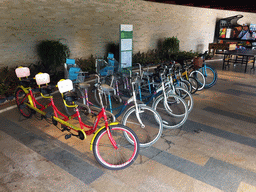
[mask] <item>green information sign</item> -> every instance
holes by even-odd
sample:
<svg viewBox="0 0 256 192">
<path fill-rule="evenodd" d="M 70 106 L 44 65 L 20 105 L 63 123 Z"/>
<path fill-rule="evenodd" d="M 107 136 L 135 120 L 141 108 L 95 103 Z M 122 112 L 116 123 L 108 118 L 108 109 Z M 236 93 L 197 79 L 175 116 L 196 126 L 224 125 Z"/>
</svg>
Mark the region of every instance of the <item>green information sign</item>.
<svg viewBox="0 0 256 192">
<path fill-rule="evenodd" d="M 132 67 L 132 47 L 133 29 L 133 25 L 129 25 L 121 24 L 120 27 L 120 58 L 121 68 L 125 68 Z"/>
<path fill-rule="evenodd" d="M 121 39 L 132 39 L 133 37 L 133 31 L 121 31 Z"/>
</svg>

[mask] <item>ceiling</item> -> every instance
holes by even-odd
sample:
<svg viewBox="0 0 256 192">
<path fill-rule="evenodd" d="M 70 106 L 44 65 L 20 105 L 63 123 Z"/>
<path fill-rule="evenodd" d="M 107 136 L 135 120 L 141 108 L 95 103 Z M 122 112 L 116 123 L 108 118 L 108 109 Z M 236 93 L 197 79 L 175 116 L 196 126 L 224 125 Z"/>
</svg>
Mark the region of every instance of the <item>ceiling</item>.
<svg viewBox="0 0 256 192">
<path fill-rule="evenodd" d="M 225 0 L 219 1 L 221 0 L 211 1 L 212 0 L 206 1 L 195 1 L 183 0 L 179 1 L 161 0 L 144 0 L 147 1 L 156 2 L 160 3 L 173 4 L 190 6 L 201 7 L 217 9 L 227 10 L 243 12 L 249 12 L 256 13 L 256 5 L 254 5 L 253 1 L 232 1 L 232 2 Z"/>
</svg>

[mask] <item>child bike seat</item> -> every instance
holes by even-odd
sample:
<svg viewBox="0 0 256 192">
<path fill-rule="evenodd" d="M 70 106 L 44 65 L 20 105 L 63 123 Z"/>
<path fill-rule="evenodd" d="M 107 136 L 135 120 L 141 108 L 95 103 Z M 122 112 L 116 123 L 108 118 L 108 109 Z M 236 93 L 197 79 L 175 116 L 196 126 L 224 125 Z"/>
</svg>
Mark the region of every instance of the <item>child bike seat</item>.
<svg viewBox="0 0 256 192">
<path fill-rule="evenodd" d="M 28 67 L 19 67 L 15 69 L 16 76 L 19 78 L 26 77 L 30 76 L 30 71 Z"/>
<path fill-rule="evenodd" d="M 63 94 L 63 99 L 66 101 L 71 102 L 79 100 L 78 99 L 78 95 L 74 92 L 67 92 Z"/>
</svg>

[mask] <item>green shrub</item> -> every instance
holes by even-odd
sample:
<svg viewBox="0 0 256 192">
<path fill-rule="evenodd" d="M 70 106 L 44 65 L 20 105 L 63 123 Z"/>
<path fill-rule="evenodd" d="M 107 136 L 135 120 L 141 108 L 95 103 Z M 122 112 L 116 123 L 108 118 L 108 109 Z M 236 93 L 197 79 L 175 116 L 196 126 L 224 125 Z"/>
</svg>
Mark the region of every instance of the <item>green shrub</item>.
<svg viewBox="0 0 256 192">
<path fill-rule="evenodd" d="M 169 58 L 171 54 L 177 53 L 179 50 L 179 39 L 178 41 L 177 37 L 167 37 L 169 38 L 165 38 L 162 44 L 163 53 L 163 57 L 168 59 Z"/>
<path fill-rule="evenodd" d="M 56 74 L 57 70 L 57 68 L 65 63 L 67 57 L 69 59 L 70 51 L 68 47 L 68 46 L 63 44 L 57 40 L 43 40 L 36 46 L 37 53 L 40 59 L 40 63 L 37 64 L 41 67 L 42 72 L 43 71 L 49 73 Z"/>
<path fill-rule="evenodd" d="M 2 67 L 0 70 L 0 95 L 5 96 L 12 96 L 14 95 L 14 91 L 16 88 L 18 84 L 18 78 L 16 76 L 15 72 L 15 68 L 9 68 L 7 65 L 6 67 Z"/>
<path fill-rule="evenodd" d="M 88 59 L 79 58 L 74 60 L 76 60 L 76 64 L 83 70 L 81 71 L 86 71 L 90 73 L 90 74 L 94 74 L 96 71 L 95 63 L 96 59 L 92 54 Z"/>
</svg>

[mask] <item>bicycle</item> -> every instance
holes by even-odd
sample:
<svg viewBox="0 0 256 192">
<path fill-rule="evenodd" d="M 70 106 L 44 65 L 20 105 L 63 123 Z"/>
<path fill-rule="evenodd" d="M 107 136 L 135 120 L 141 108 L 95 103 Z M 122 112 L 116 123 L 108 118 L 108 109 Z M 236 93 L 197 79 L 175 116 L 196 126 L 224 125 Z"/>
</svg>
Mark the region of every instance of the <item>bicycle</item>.
<svg viewBox="0 0 256 192">
<path fill-rule="evenodd" d="M 135 82 L 132 82 L 131 86 L 132 88 L 132 97 L 131 97 L 125 102 L 122 105 L 115 109 L 116 110 L 120 109 L 120 110 L 115 116 L 117 119 L 124 111 L 124 114 L 122 118 L 121 123 L 129 127 L 135 132 L 139 139 L 140 147 L 148 147 L 154 144 L 160 137 L 162 133 L 163 129 L 162 119 L 158 112 L 152 108 L 142 103 L 139 103 L 136 98 L 135 90 L 134 88 Z M 110 111 L 111 113 L 114 109 L 112 108 L 111 99 L 109 99 L 110 107 Z M 126 107 L 133 102 L 133 105 L 125 111 Z M 126 133 L 125 135 L 129 142 L 131 142 L 130 138 Z"/>
<path fill-rule="evenodd" d="M 140 103 L 138 103 L 135 94 L 134 90 L 134 86 L 135 82 L 134 81 L 131 85 L 133 91 L 132 92 L 132 97 L 123 102 L 121 106 L 115 108 L 114 109 L 112 104 L 111 95 L 107 93 L 110 113 L 111 115 L 114 110 L 121 110 L 113 117 L 117 118 L 123 114 L 124 113 L 122 120 L 121 119 L 121 124 L 126 125 L 128 125 L 128 127 L 132 128 L 138 137 L 139 141 L 140 147 L 147 147 L 152 145 L 160 138 L 163 129 L 161 117 L 155 110 L 150 107 Z M 82 94 L 86 96 L 84 98 L 85 100 L 85 104 L 89 106 L 91 108 L 93 104 L 89 101 L 87 94 L 88 90 L 84 88 L 84 93 Z M 128 109 L 126 110 L 126 109 L 131 103 L 135 104 Z M 111 91 L 113 88 L 109 86 L 104 87 L 108 87 Z M 129 142 L 129 138 L 126 133 L 125 135 Z M 106 90 L 103 92 L 107 91 L 109 90 Z M 126 111 L 125 113 L 124 114 L 125 109 Z M 125 100 L 124 97 L 123 100 Z M 153 117 L 155 118 L 150 118 Z"/>
<path fill-rule="evenodd" d="M 51 94 L 52 88 L 48 86 L 50 79 L 49 75 L 46 73 L 40 73 L 35 76 L 42 97 L 51 101 L 47 104 L 43 105 L 38 102 L 34 96 L 29 82 L 25 88 L 23 85 L 19 85 L 16 91 L 15 96 L 19 111 L 24 117 L 29 118 L 33 113 L 37 112 L 41 115 L 42 119 L 50 117 L 54 125 L 60 123 L 63 131 L 67 131 L 70 133 L 65 136 L 66 140 L 72 136 L 75 136 L 83 141 L 87 137 L 85 136 L 95 133 L 90 143 L 90 150 L 92 150 L 97 162 L 104 167 L 111 170 L 118 170 L 123 169 L 131 165 L 137 158 L 139 151 L 139 146 L 138 139 L 135 133 L 129 128 L 116 122 L 111 123 L 109 124 L 107 120 L 106 112 L 102 103 L 101 109 L 94 122 L 94 126 L 89 126 L 82 122 L 78 108 L 78 105 L 75 103 L 75 106 L 67 106 L 70 107 L 75 107 L 76 113 L 69 117 L 61 113 L 53 102 L 53 97 Z M 67 79 L 68 80 L 60 80 L 57 85 L 65 104 L 65 100 L 74 101 L 74 103 L 77 98 L 71 95 L 66 95 L 69 91 L 73 90 L 73 84 L 71 80 Z M 18 73 L 24 71 L 23 68 L 19 68 L 16 72 L 17 76 L 22 83 L 22 78 L 27 77 L 25 73 Z M 80 127 L 71 124 L 67 121 L 76 117 L 79 121 Z M 104 119 L 105 125 L 96 131 L 99 121 L 102 117 Z M 50 106 L 53 110 L 53 114 L 47 114 L 44 110 Z M 124 134 L 129 135 L 131 145 L 127 140 Z M 87 106 L 81 103 L 80 107 L 88 110 Z M 98 87 L 99 91 L 101 88 L 100 83 Z M 88 127 L 88 130 L 83 129 Z"/>
<path fill-rule="evenodd" d="M 188 90 L 182 86 L 179 86 L 173 82 L 172 70 L 174 66 L 161 65 L 153 74 L 153 72 L 145 71 L 141 72 L 142 75 L 147 77 L 141 79 L 147 79 L 143 81 L 147 83 L 143 84 L 143 82 L 142 81 L 142 85 L 138 87 L 139 96 L 140 100 L 145 101 L 146 104 L 150 103 L 153 100 L 162 94 L 162 87 L 165 86 L 165 93 L 173 95 L 171 94 L 177 95 L 187 102 L 188 112 L 189 114 L 192 110 L 193 106 L 193 98 L 191 94 Z M 176 114 L 176 117 L 182 117 L 182 112 L 180 115 Z M 174 108 L 174 102 L 172 107 Z M 186 88 L 186 86 L 185 82 L 184 85 Z M 161 83 L 164 82 L 164 85 Z M 144 100 L 148 99 L 148 101 Z M 172 115 L 175 116 L 175 114 Z"/>
<path fill-rule="evenodd" d="M 205 57 L 207 54 L 207 50 L 204 54 L 198 55 L 203 58 L 203 62 L 202 67 L 198 68 L 197 70 L 201 72 L 204 75 L 205 79 L 205 89 L 210 88 L 216 84 L 217 80 L 217 71 L 211 66 L 206 64 L 205 61 Z"/>
<path fill-rule="evenodd" d="M 137 88 L 138 92 L 137 94 L 140 100 L 145 102 L 145 104 L 149 104 L 152 100 L 153 101 L 152 106 L 152 108 L 156 110 L 160 115 L 162 118 L 163 122 L 163 126 L 164 128 L 173 129 L 179 128 L 181 126 L 185 123 L 188 117 L 188 107 L 184 99 L 183 99 L 175 93 L 171 93 L 168 83 L 169 83 L 169 81 L 165 82 L 163 77 L 164 77 L 165 70 L 160 76 L 161 82 L 158 84 L 154 84 L 154 89 L 151 89 L 151 92 L 148 92 L 148 90 L 142 90 L 140 85 L 139 83 Z M 174 89 L 180 90 L 185 91 L 183 88 L 177 87 Z M 138 77 L 139 82 L 142 82 L 141 81 L 140 77 Z M 151 87 L 151 84 L 149 84 L 148 87 Z M 148 75 L 152 75 L 149 72 Z M 190 93 L 191 99 L 192 97 Z M 191 101 L 193 102 L 192 98 Z"/>
</svg>

